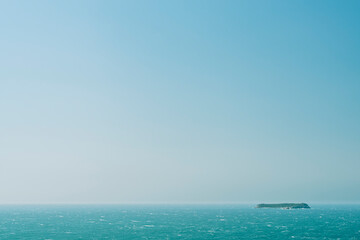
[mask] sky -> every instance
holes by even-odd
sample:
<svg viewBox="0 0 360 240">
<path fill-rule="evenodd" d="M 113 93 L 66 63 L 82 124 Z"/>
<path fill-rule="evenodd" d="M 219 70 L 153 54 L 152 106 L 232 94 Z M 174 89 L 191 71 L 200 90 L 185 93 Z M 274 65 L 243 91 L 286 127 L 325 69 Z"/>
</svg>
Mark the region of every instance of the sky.
<svg viewBox="0 0 360 240">
<path fill-rule="evenodd" d="M 0 204 L 39 203 L 223 203 L 294 202 L 360 202 L 360 25 L 360 1 L 260 1 L 203 1 L 199 0 L 169 1 L 41 1 L 0 1 Z"/>
</svg>

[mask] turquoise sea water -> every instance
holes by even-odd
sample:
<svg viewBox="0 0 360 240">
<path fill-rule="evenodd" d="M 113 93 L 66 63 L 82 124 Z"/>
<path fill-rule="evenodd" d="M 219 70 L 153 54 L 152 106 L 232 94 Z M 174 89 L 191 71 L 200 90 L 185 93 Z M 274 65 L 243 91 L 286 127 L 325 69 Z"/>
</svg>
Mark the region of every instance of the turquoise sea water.
<svg viewBox="0 0 360 240">
<path fill-rule="evenodd" d="M 2 205 L 0 209 L 0 239 L 360 239 L 360 205 L 315 205 L 310 209 L 292 210 L 270 209 L 255 209 L 253 205 L 135 205 L 91 205 L 43 206 L 36 205 L 18 206 Z"/>
</svg>

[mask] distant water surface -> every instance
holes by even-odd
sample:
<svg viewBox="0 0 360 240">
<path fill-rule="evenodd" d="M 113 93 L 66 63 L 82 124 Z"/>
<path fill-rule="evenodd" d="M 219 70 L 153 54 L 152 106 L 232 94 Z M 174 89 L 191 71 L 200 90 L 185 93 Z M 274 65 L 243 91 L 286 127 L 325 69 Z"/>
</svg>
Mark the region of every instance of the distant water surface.
<svg viewBox="0 0 360 240">
<path fill-rule="evenodd" d="M 253 205 L 69 205 L 60 206 L 34 205 L 19 206 L 11 205 L 1 205 L 0 210 L 0 239 L 148 239 L 360 239 L 360 205 L 313 205 L 311 209 L 284 210 L 280 209 L 255 209 Z"/>
</svg>

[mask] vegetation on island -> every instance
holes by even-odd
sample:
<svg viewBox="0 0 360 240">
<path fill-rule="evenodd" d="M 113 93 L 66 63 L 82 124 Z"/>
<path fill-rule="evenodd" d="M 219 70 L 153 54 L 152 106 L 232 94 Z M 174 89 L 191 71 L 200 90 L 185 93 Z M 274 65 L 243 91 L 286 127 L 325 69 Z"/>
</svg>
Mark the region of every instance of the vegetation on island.
<svg viewBox="0 0 360 240">
<path fill-rule="evenodd" d="M 274 208 L 291 209 L 308 209 L 311 207 L 308 204 L 304 203 L 280 203 L 276 204 L 259 204 L 255 207 L 258 208 Z"/>
</svg>

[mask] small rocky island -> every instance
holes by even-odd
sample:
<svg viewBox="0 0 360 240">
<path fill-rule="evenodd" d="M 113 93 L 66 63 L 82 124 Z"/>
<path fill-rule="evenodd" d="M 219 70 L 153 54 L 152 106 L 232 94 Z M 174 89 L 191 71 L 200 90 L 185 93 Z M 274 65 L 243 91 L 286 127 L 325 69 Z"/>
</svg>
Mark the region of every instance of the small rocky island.
<svg viewBox="0 0 360 240">
<path fill-rule="evenodd" d="M 255 207 L 258 208 L 273 208 L 290 209 L 310 209 L 310 206 L 308 204 L 304 203 L 280 203 L 276 204 L 259 204 Z"/>
</svg>

